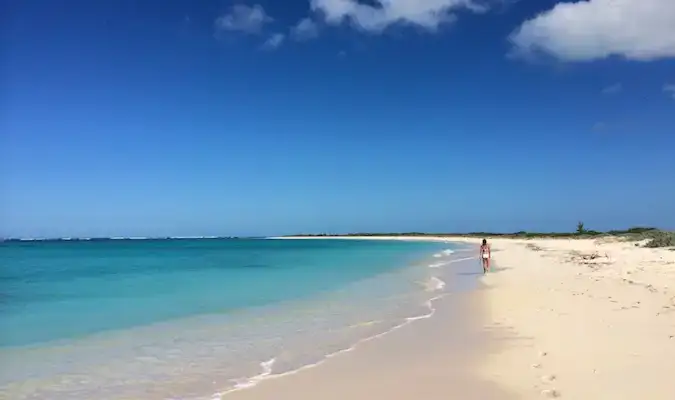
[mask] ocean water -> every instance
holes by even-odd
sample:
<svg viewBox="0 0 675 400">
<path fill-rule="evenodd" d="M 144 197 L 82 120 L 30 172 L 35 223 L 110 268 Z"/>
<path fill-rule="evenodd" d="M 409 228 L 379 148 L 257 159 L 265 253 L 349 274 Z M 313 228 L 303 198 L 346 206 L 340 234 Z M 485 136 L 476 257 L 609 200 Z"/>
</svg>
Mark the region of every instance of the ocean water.
<svg viewBox="0 0 675 400">
<path fill-rule="evenodd" d="M 289 373 L 323 361 L 332 354 L 350 349 L 358 342 L 431 313 L 430 300 L 446 290 L 440 267 L 457 259 L 460 249 L 448 243 L 346 240 L 244 240 L 200 239 L 196 240 L 130 240 L 30 242 L 7 242 L 0 244 L 0 399 L 69 399 L 212 399 L 217 395 L 252 386 L 267 376 Z"/>
</svg>

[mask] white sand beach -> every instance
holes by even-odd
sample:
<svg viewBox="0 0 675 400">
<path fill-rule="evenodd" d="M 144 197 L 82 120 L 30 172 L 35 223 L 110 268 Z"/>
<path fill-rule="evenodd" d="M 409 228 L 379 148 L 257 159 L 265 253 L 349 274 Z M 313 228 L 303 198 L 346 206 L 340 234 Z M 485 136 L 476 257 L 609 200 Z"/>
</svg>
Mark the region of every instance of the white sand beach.
<svg viewBox="0 0 675 400">
<path fill-rule="evenodd" d="M 379 338 L 369 341 L 318 366 L 284 377 L 262 381 L 255 387 L 226 395 L 225 399 L 393 399 L 533 399 L 550 398 L 631 400 L 635 399 L 672 400 L 675 396 L 675 250 L 636 247 L 635 243 L 609 239 L 590 240 L 538 239 L 534 240 L 490 239 L 496 268 L 482 279 L 482 288 L 470 293 L 450 295 L 433 304 L 437 312 L 432 318 L 415 322 Z M 453 238 L 450 240 L 479 244 L 475 239 Z"/>
<path fill-rule="evenodd" d="M 490 354 L 476 372 L 482 377 L 507 389 L 521 399 L 548 397 L 562 397 L 576 399 L 638 399 L 663 400 L 675 398 L 675 266 L 675 251 L 637 247 L 632 242 L 593 240 L 519 240 L 497 239 L 492 241 L 498 270 L 483 279 L 490 289 L 485 292 L 488 327 L 507 327 L 522 339 L 505 345 L 497 352 Z"/>
</svg>

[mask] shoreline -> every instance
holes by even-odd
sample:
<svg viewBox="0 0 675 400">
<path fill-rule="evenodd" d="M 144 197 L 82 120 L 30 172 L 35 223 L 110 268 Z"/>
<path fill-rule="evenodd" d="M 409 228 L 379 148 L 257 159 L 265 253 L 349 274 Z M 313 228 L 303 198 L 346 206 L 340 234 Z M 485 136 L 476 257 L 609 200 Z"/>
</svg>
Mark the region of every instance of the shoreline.
<svg viewBox="0 0 675 400">
<path fill-rule="evenodd" d="M 488 340 L 493 333 L 482 331 L 481 295 L 482 287 L 464 291 L 444 292 L 428 301 L 431 310 L 430 314 L 410 318 L 394 328 L 362 340 L 350 348 L 336 353 L 317 364 L 305 367 L 291 373 L 269 377 L 253 387 L 225 394 L 217 399 L 231 400 L 288 399 L 315 399 L 336 400 L 352 397 L 365 400 L 375 398 L 407 399 L 421 395 L 429 399 L 447 399 L 448 391 L 437 391 L 438 387 L 462 387 L 462 399 L 500 399 L 509 400 L 513 398 L 491 383 L 471 373 L 466 366 L 475 364 L 488 353 L 483 351 L 489 347 L 496 351 L 501 345 L 498 340 Z M 452 362 L 438 369 L 439 362 L 450 355 Z M 464 263 L 464 270 L 476 269 L 473 264 Z M 453 321 L 449 326 L 445 321 Z"/>
<path fill-rule="evenodd" d="M 367 345 L 419 321 L 430 319 L 437 313 L 437 304 L 454 293 L 444 291 L 447 281 L 436 276 L 432 276 L 428 282 L 427 293 L 438 293 L 424 302 L 422 307 L 425 311 L 421 314 L 403 317 L 400 322 L 380 332 L 359 339 L 348 347 L 326 354 L 323 359 L 309 364 L 303 365 L 296 369 L 278 373 L 274 373 L 274 367 L 275 359 L 265 361 L 260 364 L 262 372 L 257 375 L 243 379 L 241 383 L 232 388 L 214 394 L 212 399 L 236 399 L 238 394 L 246 398 L 250 395 L 256 396 L 258 385 L 301 374 L 322 366 L 332 360 L 355 352 Z M 449 264 L 462 263 L 474 257 L 454 259 L 450 258 L 456 251 L 445 249 L 429 256 L 429 262 L 433 259 L 437 261 L 423 267 L 419 266 L 414 268 L 428 268 L 432 270 Z M 447 240 L 426 240 L 433 243 L 448 242 Z M 303 237 L 287 237 L 286 239 L 306 239 Z M 463 243 L 453 243 L 462 247 Z M 352 239 L 360 240 L 358 236 Z M 389 240 L 389 238 L 382 238 L 382 240 Z M 278 238 L 265 238 L 269 240 Z"/>
<path fill-rule="evenodd" d="M 520 239 L 487 237 L 493 248 L 494 271 L 480 278 L 481 287 L 472 292 L 459 295 L 449 292 L 435 304 L 438 312 L 421 323 L 408 325 L 319 366 L 283 379 L 266 381 L 253 388 L 223 397 L 232 400 L 255 400 L 272 398 L 294 400 L 315 399 L 317 391 L 325 399 L 352 397 L 356 400 L 376 398 L 402 400 L 423 394 L 428 399 L 447 399 L 450 392 L 463 399 L 511 399 L 572 398 L 669 400 L 675 392 L 675 385 L 670 376 L 675 369 L 675 252 L 662 248 L 645 248 L 617 238 L 536 238 Z M 463 237 L 345 236 L 296 237 L 274 239 L 416 240 L 450 242 L 477 245 L 480 239 Z M 482 339 L 470 351 L 465 343 L 452 342 L 468 332 Z M 454 309 L 453 319 L 461 315 L 460 307 L 471 312 L 460 317 L 464 333 L 451 330 L 455 320 L 448 318 L 447 309 Z M 441 337 L 434 336 L 434 330 L 447 332 Z M 463 362 L 461 371 L 457 370 L 458 359 Z"/>
<path fill-rule="evenodd" d="M 351 347 L 363 338 L 390 331 L 392 326 L 428 317 L 431 310 L 423 305 L 427 300 L 440 294 L 439 282 L 428 279 L 436 272 L 425 267 L 451 257 L 433 258 L 432 255 L 454 247 L 444 243 L 395 245 L 373 243 L 362 248 L 388 249 L 383 252 L 369 252 L 356 258 L 342 257 L 342 244 L 336 247 L 334 262 L 325 264 L 317 263 L 315 269 L 328 264 L 330 270 L 341 265 L 363 265 L 345 272 L 361 278 L 345 280 L 348 284 L 318 286 L 326 289 L 288 300 L 251 307 L 232 313 L 201 315 L 123 329 L 106 331 L 80 338 L 67 339 L 53 345 L 45 341 L 31 350 L 22 349 L 12 350 L 19 361 L 3 378 L 0 392 L 12 398 L 29 398 L 39 392 L 45 395 L 56 391 L 50 380 L 61 385 L 58 390 L 70 398 L 87 398 L 95 395 L 97 383 L 104 398 L 164 399 L 177 396 L 186 399 L 208 398 L 237 384 L 244 386 L 251 376 L 257 382 L 261 375 L 280 374 L 323 360 L 325 355 Z M 305 286 L 332 281 L 308 279 L 307 271 L 302 270 L 287 281 L 271 278 L 277 285 L 288 282 Z M 88 381 L 82 382 L 67 380 L 68 375 L 87 376 Z M 328 259 L 331 253 L 319 253 L 314 259 Z M 78 362 L 62 364 L 61 360 L 67 358 Z M 153 380 L 140 381 L 152 372 Z M 256 242 L 266 248 L 275 244 Z M 127 375 L 122 369 L 139 372 Z M 370 273 L 369 265 L 379 268 Z M 268 362 L 276 357 L 275 365 Z M 267 274 L 265 270 L 256 273 Z"/>
<path fill-rule="evenodd" d="M 343 236 L 338 235 L 334 236 L 276 236 L 266 237 L 267 240 L 330 240 L 334 239 L 345 240 L 371 240 L 404 241 L 420 241 L 433 242 L 464 243 L 464 240 L 456 240 L 463 238 L 457 237 L 429 236 Z"/>
<path fill-rule="evenodd" d="M 437 356 L 440 349 L 454 357 L 453 373 L 433 374 L 431 389 L 450 380 L 464 387 L 463 399 L 512 399 L 490 382 L 478 382 L 478 377 L 463 368 L 488 354 L 482 351 L 487 344 L 486 333 L 481 331 L 482 307 L 478 305 L 482 301 L 481 286 L 464 291 L 460 290 L 446 291 L 425 302 L 430 312 L 424 315 L 406 318 L 404 322 L 388 330 L 360 340 L 350 347 L 329 355 L 320 362 L 278 375 L 268 373 L 252 386 L 218 393 L 215 399 L 235 400 L 280 399 L 316 399 L 315 391 L 321 391 L 321 399 L 340 399 L 351 396 L 373 398 L 373 383 L 363 382 L 349 387 L 349 382 L 360 381 L 365 375 L 383 381 L 379 387 L 385 391 L 377 394 L 376 398 L 398 398 L 402 390 L 411 389 L 415 392 L 420 390 L 408 384 L 419 379 L 401 369 L 376 361 L 374 366 L 365 366 L 363 362 L 370 363 L 374 359 L 397 358 L 397 351 L 391 352 L 390 347 L 400 349 L 407 346 L 411 340 L 419 341 L 420 332 L 425 336 L 432 336 L 434 340 L 421 340 L 427 347 L 425 353 L 430 356 Z M 425 267 L 447 274 L 442 279 L 434 277 L 441 289 L 446 285 L 456 285 L 463 275 L 479 286 L 477 269 L 470 260 L 478 260 L 475 256 L 469 257 L 460 253 L 460 258 L 433 263 Z M 464 247 L 468 244 L 442 237 L 351 237 L 287 237 L 266 239 L 311 239 L 387 240 L 421 241 L 451 243 Z M 408 365 L 412 362 L 425 361 L 413 350 L 395 364 Z M 386 389 L 382 369 L 391 369 L 387 384 L 393 380 L 404 385 Z M 440 252 L 433 257 L 446 256 L 450 253 Z M 445 323 L 449 318 L 452 322 L 453 327 Z M 436 349 L 436 343 L 445 343 Z M 364 372 L 354 375 L 353 371 Z M 466 253 L 466 248 L 458 251 Z M 345 383 L 349 389 L 345 393 Z M 499 341 L 494 340 L 490 346 Z"/>
<path fill-rule="evenodd" d="M 335 357 L 354 351 L 362 345 L 369 342 L 385 336 L 416 321 L 431 318 L 435 314 L 436 310 L 434 306 L 434 302 L 445 297 L 445 293 L 432 298 L 426 302 L 425 306 L 429 308 L 429 312 L 418 316 L 406 317 L 403 322 L 383 332 L 367 337 L 361 339 L 349 347 L 325 355 L 323 359 L 317 362 L 305 365 L 293 370 L 277 374 L 272 374 L 275 358 L 262 362 L 260 365 L 263 371 L 261 374 L 246 379 L 246 382 L 237 387 L 214 394 L 214 398 L 224 398 L 235 393 L 254 388 L 257 384 L 267 380 L 279 379 L 297 374 L 302 372 L 322 365 Z"/>
</svg>

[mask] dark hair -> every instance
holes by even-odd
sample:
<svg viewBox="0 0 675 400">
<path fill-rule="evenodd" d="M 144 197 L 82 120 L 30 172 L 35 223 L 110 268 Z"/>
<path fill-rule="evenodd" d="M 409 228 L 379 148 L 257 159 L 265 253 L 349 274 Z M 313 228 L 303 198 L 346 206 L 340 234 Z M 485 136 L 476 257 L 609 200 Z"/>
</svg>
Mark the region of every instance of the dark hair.
<svg viewBox="0 0 675 400">
<path fill-rule="evenodd" d="M 485 239 L 483 239 L 482 242 L 483 245 L 487 244 L 487 240 Z"/>
</svg>

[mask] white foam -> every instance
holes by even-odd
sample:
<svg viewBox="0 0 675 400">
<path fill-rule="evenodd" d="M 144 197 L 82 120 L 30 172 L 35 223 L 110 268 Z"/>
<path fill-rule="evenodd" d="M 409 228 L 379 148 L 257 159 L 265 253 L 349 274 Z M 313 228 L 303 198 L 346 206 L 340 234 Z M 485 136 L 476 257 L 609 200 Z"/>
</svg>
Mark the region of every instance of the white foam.
<svg viewBox="0 0 675 400">
<path fill-rule="evenodd" d="M 351 346 L 347 348 L 328 354 L 321 360 L 315 363 L 305 365 L 294 370 L 278 374 L 272 374 L 272 366 L 274 362 L 274 358 L 261 364 L 264 372 L 237 385 L 233 388 L 222 392 L 216 393 L 211 397 L 211 400 L 219 400 L 228 394 L 256 386 L 262 381 L 269 379 L 276 379 L 295 374 L 304 370 L 318 366 L 330 359 L 341 354 L 353 351 L 361 344 L 384 336 L 415 321 L 430 318 L 435 314 L 436 310 L 433 306 L 433 302 L 446 296 L 446 294 L 442 294 L 432 298 L 425 302 L 425 306 L 429 309 L 428 313 L 421 315 L 412 317 L 408 317 L 401 323 L 384 332 L 368 337 L 361 339 Z M 446 284 L 442 280 L 438 279 L 444 286 Z"/>
<path fill-rule="evenodd" d="M 447 285 L 444 281 L 437 277 L 431 277 L 428 283 L 427 284 L 427 291 L 437 291 L 442 289 Z"/>
<path fill-rule="evenodd" d="M 448 249 L 447 249 L 433 255 L 433 257 L 438 258 L 450 255 L 454 253 L 454 250 Z"/>
<path fill-rule="evenodd" d="M 439 268 L 449 264 L 478 258 L 476 257 L 465 257 L 465 258 L 450 260 L 442 262 L 434 263 L 431 264 L 427 267 L 432 268 Z"/>
<path fill-rule="evenodd" d="M 267 377 L 271 375 L 273 366 L 277 358 L 273 358 L 261 363 L 260 364 L 263 372 L 250 378 L 238 380 L 234 387 L 234 388 L 239 390 L 255 386 L 258 382 L 263 380 Z"/>
<path fill-rule="evenodd" d="M 469 260 L 473 259 L 477 259 L 477 257 L 473 256 L 471 257 L 467 257 L 459 259 L 452 260 L 446 263 L 449 263 L 447 264 L 454 263 Z"/>
</svg>

